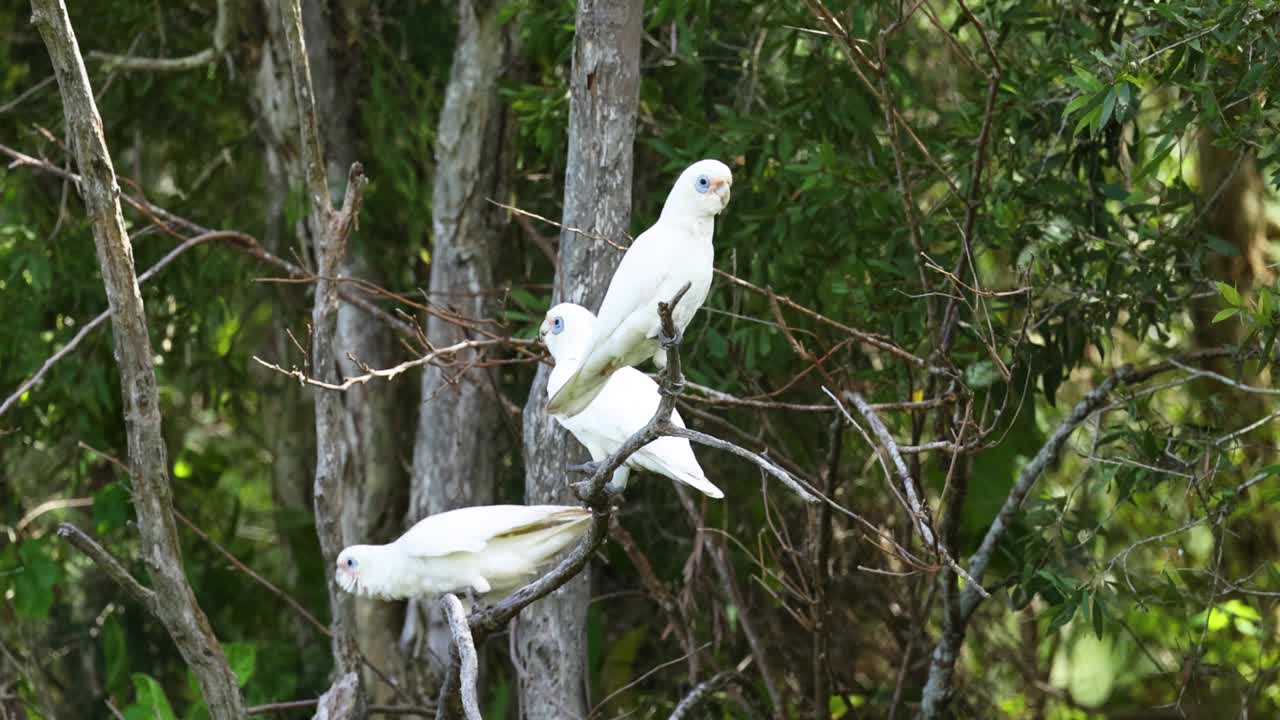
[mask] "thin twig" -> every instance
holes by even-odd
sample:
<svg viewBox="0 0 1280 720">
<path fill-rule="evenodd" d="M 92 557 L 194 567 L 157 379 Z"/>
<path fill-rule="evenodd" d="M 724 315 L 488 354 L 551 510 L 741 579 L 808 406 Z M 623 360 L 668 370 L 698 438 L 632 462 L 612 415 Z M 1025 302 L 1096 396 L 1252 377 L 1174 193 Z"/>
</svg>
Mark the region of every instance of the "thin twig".
<svg viewBox="0 0 1280 720">
<path fill-rule="evenodd" d="M 215 25 L 212 37 L 212 46 L 187 56 L 175 58 L 149 58 L 92 51 L 88 53 L 88 58 L 100 61 L 109 69 L 117 69 L 131 71 L 176 72 L 200 68 L 213 63 L 225 53 L 229 34 L 228 0 L 217 0 Z"/>
</svg>

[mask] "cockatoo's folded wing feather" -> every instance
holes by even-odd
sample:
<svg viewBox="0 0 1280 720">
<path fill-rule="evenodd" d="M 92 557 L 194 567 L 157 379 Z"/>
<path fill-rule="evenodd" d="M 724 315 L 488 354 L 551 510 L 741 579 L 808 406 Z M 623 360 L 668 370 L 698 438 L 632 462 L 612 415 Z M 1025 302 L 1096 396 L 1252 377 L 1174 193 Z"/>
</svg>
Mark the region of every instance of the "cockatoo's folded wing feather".
<svg viewBox="0 0 1280 720">
<path fill-rule="evenodd" d="M 612 373 L 619 368 L 640 363 L 654 352 L 646 339 L 655 337 L 658 323 L 657 302 L 668 300 L 683 284 L 675 271 L 678 267 L 669 251 L 671 244 L 662 225 L 655 225 L 640 235 L 628 250 L 612 278 L 594 326 L 588 351 L 578 369 L 548 402 L 547 411 L 552 414 L 576 415 L 592 402 Z"/>
<path fill-rule="evenodd" d="M 590 512 L 578 508 L 550 505 L 533 506 L 513 505 L 496 505 L 464 508 L 430 516 L 419 522 L 395 542 L 411 557 L 437 557 L 459 552 L 481 552 L 495 537 L 512 536 L 570 521 Z"/>
</svg>

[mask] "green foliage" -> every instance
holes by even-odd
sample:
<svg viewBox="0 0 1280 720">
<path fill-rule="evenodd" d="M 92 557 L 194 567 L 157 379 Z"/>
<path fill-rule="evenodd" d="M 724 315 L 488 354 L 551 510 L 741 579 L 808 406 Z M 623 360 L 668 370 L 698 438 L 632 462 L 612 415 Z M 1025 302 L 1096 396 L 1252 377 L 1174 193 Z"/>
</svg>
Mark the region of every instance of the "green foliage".
<svg viewBox="0 0 1280 720">
<path fill-rule="evenodd" d="M 954 518 L 955 557 L 967 563 L 1023 468 L 1078 400 L 1116 366 L 1161 360 L 1192 344 L 1205 298 L 1213 324 L 1241 331 L 1223 373 L 1262 385 L 1274 370 L 1280 285 L 1218 277 L 1212 268 L 1244 261 L 1237 246 L 1209 226 L 1196 139 L 1253 156 L 1270 193 L 1280 185 L 1280 45 L 1277 2 L 969 2 L 1001 61 L 985 171 L 969 201 L 991 63 L 975 23 L 954 2 L 927 2 L 886 42 L 882 80 L 901 116 L 902 166 L 916 204 L 907 220 L 877 72 L 850 62 L 839 39 L 820 32 L 809 2 L 646 2 L 632 232 L 655 220 L 674 174 L 697 157 L 721 157 L 734 168 L 733 202 L 716 227 L 717 267 L 850 327 L 888 337 L 908 351 L 955 367 L 954 387 L 854 341 L 840 328 L 721 278 L 685 338 L 686 371 L 692 381 L 759 402 L 829 403 L 821 388 L 860 388 L 873 403 L 955 396 L 941 413 L 882 412 L 899 441 L 956 440 L 937 434 L 946 419 L 988 431 L 982 447 L 955 467 L 937 452 L 909 456 L 941 527 Z M 1150 389 L 1170 375 L 1115 393 L 1109 408 L 1077 431 L 1016 514 L 985 579 L 1002 590 L 976 614 L 959 667 L 969 717 L 1074 717 L 1175 703 L 1179 677 L 1214 711 L 1250 698 L 1252 715 L 1275 716 L 1277 554 L 1274 422 L 1250 429 L 1220 385 Z M 22 657 L 50 657 L 47 672 L 65 688 L 92 665 L 100 696 L 63 699 L 60 717 L 98 718 L 108 697 L 130 718 L 205 717 L 199 690 L 163 629 L 51 533 L 59 519 L 76 520 L 145 582 L 127 476 L 109 458 L 128 459 L 110 331 L 96 331 L 0 421 L 0 576 L 0 640 Z M 280 427 L 300 420 L 270 413 L 280 388 L 263 379 L 250 357 L 265 352 L 272 323 L 284 323 L 306 347 L 309 297 L 304 286 L 252 282 L 276 273 L 221 246 L 194 249 L 142 289 L 156 355 L 176 506 L 213 539 L 323 619 L 327 600 L 311 514 L 272 495 Z M 812 686 L 808 614 L 815 588 L 806 541 L 810 518 L 739 460 L 701 449 L 697 455 L 730 499 L 708 504 L 699 529 L 665 483 L 649 477 L 629 490 L 623 518 L 701 642 L 700 669 L 737 667 L 750 652 L 741 632 L 751 618 L 788 690 Z M 269 198 L 248 24 L 226 60 L 191 73 L 111 73 L 89 62 L 122 188 L 211 227 L 239 229 L 290 248 L 305 204 L 300 188 Z M 357 152 L 372 179 L 359 232 L 369 276 L 412 299 L 426 282 L 433 251 L 430 206 L 436 124 L 457 29 L 453 3 L 377 0 L 358 52 Z M 834 498 L 864 522 L 838 514 L 829 575 L 832 717 L 885 716 L 894 695 L 917 703 L 922 678 L 898 673 L 905 646 L 919 663 L 943 622 L 926 552 L 919 567 L 893 554 L 890 540 L 920 548 L 863 437 L 847 431 Z M 106 307 L 91 237 L 74 187 L 24 168 L 0 170 L 0 392 L 6 396 Z M 575 2 L 510 0 L 502 8 L 519 62 L 501 81 L 514 137 L 510 202 L 558 218 L 565 170 Z M 193 534 L 180 528 L 186 570 L 251 704 L 318 695 L 329 684 L 330 645 Z M 685 661 L 640 677 L 688 651 L 615 542 L 597 575 L 589 629 L 592 698 L 627 687 L 602 712 L 664 715 L 689 688 Z M 208 45 L 212 3 L 181 7 L 136 0 L 71 8 L 85 49 L 176 56 Z M 831 415 L 690 403 L 690 423 L 767 452 L 815 483 L 825 481 Z M 551 300 L 551 264 L 513 225 L 501 242 L 501 328 L 529 338 Z M 0 116 L 0 142 L 62 165 L 62 107 L 53 83 Z M 14 98 L 52 72 L 22 2 L 0 14 L 0 97 Z M 902 2 L 827 3 L 871 60 Z M 728 603 L 699 533 L 728 537 L 744 599 Z M 130 211 L 136 267 L 147 268 L 175 244 Z M 485 717 L 513 717 L 517 683 L 495 662 Z M 531 367 L 503 364 L 490 375 L 515 406 L 526 400 Z M 962 295 L 949 351 L 938 357 L 929 317 Z M 519 501 L 521 458 L 503 454 L 503 501 Z M 19 529 L 23 517 L 48 499 L 89 501 L 43 513 Z M 18 690 L 30 714 L 41 713 L 39 690 L 23 679 Z M 738 717 L 731 692 L 713 699 L 720 717 Z M 307 362 L 289 346 L 283 364 Z"/>
</svg>

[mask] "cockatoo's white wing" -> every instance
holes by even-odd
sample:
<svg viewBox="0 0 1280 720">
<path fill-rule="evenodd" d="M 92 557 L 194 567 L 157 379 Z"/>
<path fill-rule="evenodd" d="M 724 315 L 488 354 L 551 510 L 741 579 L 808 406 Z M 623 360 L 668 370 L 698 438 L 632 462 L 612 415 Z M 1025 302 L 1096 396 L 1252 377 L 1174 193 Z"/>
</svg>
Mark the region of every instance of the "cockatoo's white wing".
<svg viewBox="0 0 1280 720">
<path fill-rule="evenodd" d="M 657 383 L 643 373 L 631 367 L 623 367 L 614 373 L 592 403 L 581 413 L 563 422 L 588 447 L 594 444 L 605 448 L 608 453 L 613 452 L 651 419 L 661 402 Z M 628 463 L 685 483 L 712 497 L 723 498 L 723 493 L 707 479 L 694 454 L 688 441 L 682 438 L 662 437 L 648 444 L 632 455 Z M 684 428 L 684 422 L 677 412 L 673 412 L 673 424 Z"/>
<path fill-rule="evenodd" d="M 628 250 L 611 281 L 595 324 L 589 348 L 578 369 L 552 397 L 546 409 L 552 414 L 575 415 L 590 403 L 612 373 L 619 368 L 639 364 L 655 353 L 660 325 L 657 308 L 659 302 L 667 302 L 688 282 L 692 287 L 678 305 L 677 324 L 681 331 L 705 299 L 712 271 L 710 258 L 702 263 L 681 256 L 681 239 L 688 234 L 660 223 L 641 234 Z M 705 272 L 700 271 L 701 264 L 706 264 Z"/>
<path fill-rule="evenodd" d="M 459 552 L 480 552 L 496 537 L 538 529 L 563 521 L 569 515 L 579 513 L 579 509 L 567 506 L 545 505 L 534 506 L 514 505 L 493 505 L 463 508 L 429 516 L 416 524 L 394 543 L 408 555 L 415 557 L 437 557 Z"/>
</svg>

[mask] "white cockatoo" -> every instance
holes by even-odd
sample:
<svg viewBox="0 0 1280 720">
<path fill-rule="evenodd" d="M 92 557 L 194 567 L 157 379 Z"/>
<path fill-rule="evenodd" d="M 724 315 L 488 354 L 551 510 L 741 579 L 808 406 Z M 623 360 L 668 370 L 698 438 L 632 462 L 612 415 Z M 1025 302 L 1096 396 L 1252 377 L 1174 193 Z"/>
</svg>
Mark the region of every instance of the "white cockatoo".
<svg viewBox="0 0 1280 720">
<path fill-rule="evenodd" d="M 336 560 L 336 581 L 346 592 L 386 599 L 407 599 L 469 590 L 494 602 L 526 584 L 539 569 L 586 532 L 593 513 L 584 508 L 552 505 L 496 505 L 470 507 L 439 513 L 422 519 L 396 540 L 384 545 L 355 545 L 345 548 Z"/>
<path fill-rule="evenodd" d="M 553 415 L 559 424 L 566 428 L 586 447 L 594 461 L 604 460 L 647 424 L 657 411 L 661 399 L 657 383 L 634 367 L 624 366 L 615 371 L 584 410 L 573 416 Z M 540 334 L 556 362 L 548 383 L 548 394 L 553 395 L 575 372 L 590 349 L 596 317 L 588 310 L 574 303 L 561 303 L 549 311 L 540 327 Z M 642 468 L 686 484 L 713 498 L 723 498 L 723 492 L 708 480 L 693 453 L 689 441 L 683 438 L 665 436 L 652 441 L 633 454 L 614 475 L 611 490 L 624 490 L 630 468 Z M 686 427 L 679 413 L 673 410 L 671 420 L 677 427 Z"/>
<path fill-rule="evenodd" d="M 673 310 L 672 316 L 677 332 L 682 333 L 706 299 L 712 282 L 714 267 L 713 236 L 715 217 L 729 204 L 732 173 L 722 161 L 706 159 L 693 164 L 682 173 L 671 190 L 656 223 L 637 237 L 625 254 L 607 289 L 586 354 L 576 372 L 552 395 L 546 409 L 549 414 L 572 417 L 585 409 L 617 368 L 633 366 L 652 356 L 659 368 L 665 366 L 665 355 L 658 342 L 660 327 L 657 304 L 669 301 L 687 283 L 691 287 Z"/>
</svg>

